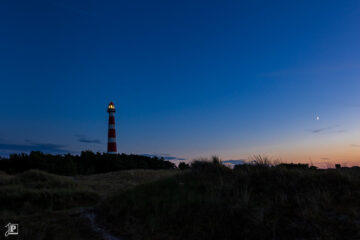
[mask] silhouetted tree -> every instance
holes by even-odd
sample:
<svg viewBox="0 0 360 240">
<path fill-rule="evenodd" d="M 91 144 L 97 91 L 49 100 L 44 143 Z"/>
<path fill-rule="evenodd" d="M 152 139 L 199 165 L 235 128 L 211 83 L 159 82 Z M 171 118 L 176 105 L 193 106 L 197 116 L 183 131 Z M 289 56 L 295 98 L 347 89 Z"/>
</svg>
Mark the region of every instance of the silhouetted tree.
<svg viewBox="0 0 360 240">
<path fill-rule="evenodd" d="M 186 162 L 182 162 L 180 163 L 179 163 L 178 167 L 180 170 L 189 169 L 190 167 L 190 165 L 185 163 Z"/>
<path fill-rule="evenodd" d="M 72 154 L 59 155 L 45 154 L 38 151 L 34 151 L 29 154 L 11 154 L 9 158 L 0 158 L 0 170 L 9 173 L 16 173 L 25 171 L 31 169 L 37 169 L 61 175 L 91 174 L 122 170 L 131 169 L 169 169 L 176 168 L 174 164 L 161 158 L 130 154 L 131 155 L 123 154 L 94 153 L 90 151 L 82 151 L 80 155 L 70 155 Z"/>
</svg>

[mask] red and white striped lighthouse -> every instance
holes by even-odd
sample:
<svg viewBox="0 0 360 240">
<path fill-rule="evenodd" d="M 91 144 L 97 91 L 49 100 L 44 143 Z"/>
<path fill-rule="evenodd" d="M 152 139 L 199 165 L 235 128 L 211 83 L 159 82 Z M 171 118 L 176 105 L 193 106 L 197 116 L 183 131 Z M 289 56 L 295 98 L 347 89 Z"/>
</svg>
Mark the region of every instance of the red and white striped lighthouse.
<svg viewBox="0 0 360 240">
<path fill-rule="evenodd" d="M 115 123 L 115 107 L 113 102 L 110 102 L 108 106 L 107 112 L 109 113 L 109 117 L 108 134 L 108 139 L 107 152 L 110 154 L 116 154 L 117 152 L 116 140 Z"/>
</svg>

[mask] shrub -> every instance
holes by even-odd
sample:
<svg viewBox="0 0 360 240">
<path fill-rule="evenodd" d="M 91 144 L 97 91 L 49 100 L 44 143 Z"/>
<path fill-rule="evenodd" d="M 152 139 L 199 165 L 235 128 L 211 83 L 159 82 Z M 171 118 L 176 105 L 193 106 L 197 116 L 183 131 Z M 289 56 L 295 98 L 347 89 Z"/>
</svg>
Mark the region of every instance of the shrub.
<svg viewBox="0 0 360 240">
<path fill-rule="evenodd" d="M 190 167 L 190 165 L 185 163 L 186 162 L 181 162 L 180 164 L 179 162 L 178 168 L 181 170 L 189 169 Z"/>
</svg>

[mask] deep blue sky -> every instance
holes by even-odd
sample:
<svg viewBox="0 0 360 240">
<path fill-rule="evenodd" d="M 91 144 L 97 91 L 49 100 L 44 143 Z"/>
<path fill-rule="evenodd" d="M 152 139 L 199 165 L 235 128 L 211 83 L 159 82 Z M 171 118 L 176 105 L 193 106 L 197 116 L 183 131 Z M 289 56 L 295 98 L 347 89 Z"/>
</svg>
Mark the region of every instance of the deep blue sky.
<svg viewBox="0 0 360 240">
<path fill-rule="evenodd" d="M 266 154 L 284 161 L 345 162 L 351 164 L 360 157 L 360 49 L 360 1 L 194 1 L 130 1 L 64 0 L 30 1 L 2 0 L 0 4 L 0 117 L 0 151 L 3 155 L 12 152 L 35 150 L 78 153 L 82 150 L 106 151 L 107 130 L 107 104 L 113 100 L 116 106 L 118 145 L 119 152 L 147 154 L 164 154 L 187 159 L 217 155 L 225 159 L 245 159 L 253 154 Z"/>
</svg>

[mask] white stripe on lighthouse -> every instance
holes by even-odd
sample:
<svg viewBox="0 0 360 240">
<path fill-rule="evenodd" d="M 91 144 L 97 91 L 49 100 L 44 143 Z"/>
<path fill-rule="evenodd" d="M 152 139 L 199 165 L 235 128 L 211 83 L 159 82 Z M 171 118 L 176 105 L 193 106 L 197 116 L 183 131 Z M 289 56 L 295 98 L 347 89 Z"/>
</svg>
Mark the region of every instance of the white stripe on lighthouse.
<svg viewBox="0 0 360 240">
<path fill-rule="evenodd" d="M 115 115 L 115 113 L 113 112 L 109 112 L 109 116 L 112 117 L 116 116 Z"/>
<path fill-rule="evenodd" d="M 116 142 L 116 138 L 108 138 L 108 143 L 111 143 Z"/>
<path fill-rule="evenodd" d="M 109 124 L 109 129 L 115 129 L 115 124 Z"/>
</svg>

